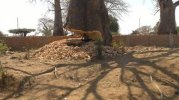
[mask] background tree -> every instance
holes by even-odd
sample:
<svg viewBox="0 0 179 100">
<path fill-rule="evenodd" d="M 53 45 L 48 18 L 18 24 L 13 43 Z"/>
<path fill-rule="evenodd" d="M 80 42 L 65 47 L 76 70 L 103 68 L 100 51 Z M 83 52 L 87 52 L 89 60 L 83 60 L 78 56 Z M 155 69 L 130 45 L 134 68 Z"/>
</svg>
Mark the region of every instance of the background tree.
<svg viewBox="0 0 179 100">
<path fill-rule="evenodd" d="M 158 21 L 153 28 L 155 35 L 158 31 L 159 23 L 161 22 Z"/>
<path fill-rule="evenodd" d="M 132 35 L 139 35 L 140 33 L 137 29 L 135 30 L 133 30 L 131 34 Z"/>
<path fill-rule="evenodd" d="M 130 34 L 134 35 L 149 35 L 153 32 L 153 28 L 150 27 L 152 26 L 143 26 L 135 30 Z"/>
<path fill-rule="evenodd" d="M 119 33 L 118 32 L 119 28 L 118 19 L 114 17 L 111 15 L 109 15 L 109 19 L 110 23 L 109 27 L 111 32 Z"/>
<path fill-rule="evenodd" d="M 2 31 L 0 31 L 0 37 L 4 37 L 4 33 L 3 35 Z"/>
<path fill-rule="evenodd" d="M 34 29 L 29 29 L 24 28 L 20 29 L 13 29 L 9 30 L 9 32 L 15 34 L 19 34 L 24 37 L 26 37 L 28 33 L 30 33 L 36 30 Z"/>
<path fill-rule="evenodd" d="M 141 34 L 148 34 L 154 30 L 150 27 L 152 26 L 143 26 L 138 29 Z"/>
<path fill-rule="evenodd" d="M 173 34 L 177 34 L 176 26 L 175 13 L 176 8 L 179 4 L 179 0 L 178 0 L 175 2 L 174 2 L 171 0 L 154 0 L 157 2 L 156 5 L 158 8 L 159 6 L 160 16 L 160 21 L 157 33 L 160 34 L 171 34 L 169 33 Z"/>
<path fill-rule="evenodd" d="M 52 36 L 53 35 L 52 31 L 53 33 L 54 21 L 52 19 L 48 18 L 40 18 L 39 21 L 38 28 L 38 32 L 43 34 L 45 36 Z"/>
<path fill-rule="evenodd" d="M 49 10 L 52 11 L 54 11 L 54 30 L 53 28 L 54 32 L 53 30 L 53 36 L 63 36 L 64 35 L 63 28 L 62 18 L 61 7 L 61 3 L 60 5 L 61 0 L 53 0 L 55 1 L 47 0 L 40 0 L 43 1 L 47 2 L 51 5 L 52 5 L 53 10 Z M 38 1 L 36 0 L 29 0 L 32 2 Z"/>
<path fill-rule="evenodd" d="M 55 13 L 54 18 L 54 27 L 53 36 L 63 36 L 64 35 L 63 28 L 62 18 L 61 9 L 60 0 L 54 0 L 54 9 Z"/>
<path fill-rule="evenodd" d="M 70 2 L 70 0 L 54 0 L 54 2 L 50 0 L 42 0 L 40 1 L 45 1 L 52 5 L 54 9 L 54 10 L 51 11 L 55 11 L 54 31 L 53 35 L 55 36 L 58 35 L 64 35 L 63 32 L 62 24 L 63 26 L 62 19 L 64 19 L 65 18 L 67 14 L 67 10 L 69 6 Z M 114 15 L 121 15 L 121 12 L 125 13 L 126 11 L 127 13 L 127 7 L 128 7 L 126 3 L 122 0 L 104 0 L 105 4 L 106 5 L 109 12 L 110 13 Z M 33 1 L 37 1 L 35 0 L 30 0 Z"/>
</svg>

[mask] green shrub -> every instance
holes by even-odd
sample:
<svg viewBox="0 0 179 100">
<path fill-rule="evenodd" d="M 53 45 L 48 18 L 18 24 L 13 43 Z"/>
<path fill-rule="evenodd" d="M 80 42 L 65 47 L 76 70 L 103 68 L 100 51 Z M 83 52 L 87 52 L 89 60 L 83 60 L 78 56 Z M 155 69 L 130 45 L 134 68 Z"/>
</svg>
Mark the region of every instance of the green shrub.
<svg viewBox="0 0 179 100">
<path fill-rule="evenodd" d="M 0 42 L 0 55 L 5 53 L 8 49 L 7 45 L 5 44 L 1 41 Z"/>
<path fill-rule="evenodd" d="M 0 63 L 0 79 L 2 77 L 3 73 L 7 72 L 3 69 L 1 62 Z"/>
<path fill-rule="evenodd" d="M 6 71 L 2 66 L 1 61 L 0 63 L 0 88 L 4 89 L 10 87 L 8 86 L 13 86 L 15 83 L 15 77 L 14 76 L 7 73 L 7 69 Z"/>
<path fill-rule="evenodd" d="M 99 59 L 103 59 L 102 51 L 103 49 L 103 44 L 101 40 L 99 40 L 95 42 L 96 48 L 97 58 Z"/>
<path fill-rule="evenodd" d="M 120 48 L 124 47 L 124 43 L 120 41 L 113 41 L 112 44 L 113 47 L 116 48 Z"/>
<path fill-rule="evenodd" d="M 1 64 L 1 61 L 0 63 L 0 88 L 3 87 L 4 87 L 4 81 L 3 80 L 5 79 L 3 79 L 7 72 L 5 71 L 7 70 L 4 70 Z"/>
<path fill-rule="evenodd" d="M 119 50 L 120 50 L 120 51 L 123 55 L 125 52 L 125 44 L 123 42 L 119 41 L 113 41 L 112 44 L 113 47 Z"/>
</svg>

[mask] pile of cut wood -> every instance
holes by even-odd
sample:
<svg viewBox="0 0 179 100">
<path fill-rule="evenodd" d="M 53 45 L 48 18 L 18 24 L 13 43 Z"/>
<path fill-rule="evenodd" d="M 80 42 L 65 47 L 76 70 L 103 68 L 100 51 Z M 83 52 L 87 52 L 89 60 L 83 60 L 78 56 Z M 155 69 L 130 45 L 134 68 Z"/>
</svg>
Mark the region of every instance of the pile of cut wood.
<svg viewBox="0 0 179 100">
<path fill-rule="evenodd" d="M 96 57 L 97 56 L 97 52 L 95 42 L 89 42 L 85 43 L 83 42 L 79 39 L 64 39 L 62 40 L 56 41 L 46 45 L 40 48 L 33 53 L 33 56 L 37 57 L 41 59 L 59 60 L 61 59 L 74 60 L 82 60 L 82 59 L 86 60 L 90 60 Z M 120 56 L 121 54 L 121 50 L 119 48 L 115 48 L 110 46 L 102 46 L 102 55 L 105 57 L 113 57 Z"/>
</svg>

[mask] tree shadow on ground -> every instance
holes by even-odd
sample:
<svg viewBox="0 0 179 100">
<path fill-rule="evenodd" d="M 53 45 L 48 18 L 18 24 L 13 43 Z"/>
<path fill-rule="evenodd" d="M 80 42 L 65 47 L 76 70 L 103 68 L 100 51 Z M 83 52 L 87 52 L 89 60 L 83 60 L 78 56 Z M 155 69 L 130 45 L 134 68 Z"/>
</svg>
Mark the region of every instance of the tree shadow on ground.
<svg viewBox="0 0 179 100">
<path fill-rule="evenodd" d="M 4 100 L 11 98 L 15 95 L 17 95 L 22 96 L 20 95 L 24 90 L 24 85 L 29 79 L 33 77 L 37 77 L 45 74 L 53 72 L 55 67 L 58 68 L 69 66 L 78 66 L 74 68 L 71 70 L 76 70 L 81 68 L 88 67 L 95 64 L 100 64 L 101 66 L 101 70 L 100 74 L 95 77 L 96 78 L 90 80 L 83 84 L 78 86 L 79 87 L 58 86 L 47 84 L 38 84 L 41 85 L 46 86 L 46 88 L 43 88 L 43 90 L 51 88 L 62 90 L 66 90 L 65 94 L 61 95 L 56 95 L 57 99 L 58 100 L 60 100 L 64 98 L 69 96 L 72 92 L 84 86 L 89 85 L 87 89 L 86 88 L 85 93 L 81 100 L 86 100 L 91 93 L 94 96 L 96 100 L 104 100 L 105 98 L 97 90 L 97 86 L 99 82 L 111 72 L 116 69 L 117 69 L 121 70 L 119 80 L 127 87 L 128 91 L 128 99 L 131 100 L 137 100 L 141 99 L 143 95 L 146 95 L 151 98 L 146 99 L 153 100 L 163 99 L 170 100 L 176 99 L 179 97 L 174 92 L 173 95 L 167 95 L 162 92 L 161 94 L 158 90 L 154 91 L 151 87 L 150 83 L 153 84 L 153 81 L 150 81 L 150 76 L 158 85 L 160 82 L 160 86 L 166 86 L 171 88 L 178 92 L 179 88 L 179 76 L 175 73 L 174 73 L 170 70 L 158 64 L 159 60 L 153 61 L 150 59 L 154 59 L 162 57 L 166 57 L 170 55 L 179 51 L 179 49 L 174 49 L 163 54 L 146 58 L 138 58 L 134 57 L 135 52 L 130 52 L 117 59 L 108 59 L 101 61 L 94 61 L 85 63 L 77 64 L 59 64 L 54 67 L 51 68 L 42 72 L 30 75 L 23 78 L 19 85 L 19 86 L 16 91 L 4 98 Z M 138 88 L 142 90 L 141 94 L 136 95 L 133 90 L 133 88 Z M 148 70 L 143 71 L 143 67 L 142 69 L 141 66 L 145 66 L 145 67 L 150 69 L 153 71 L 146 71 Z M 112 61 L 116 62 L 116 66 L 110 65 L 112 64 L 108 63 Z M 126 77 L 128 73 L 132 73 L 132 77 Z M 162 77 L 161 77 L 160 77 L 158 72 L 162 73 Z M 166 77 L 170 80 L 163 80 L 166 78 L 162 78 Z M 157 51 L 155 52 L 159 52 L 161 51 Z M 155 85 L 154 88 L 156 88 Z"/>
<path fill-rule="evenodd" d="M 59 68 L 69 66 L 78 66 L 74 68 L 71 69 L 74 70 L 75 70 L 86 67 L 96 64 L 100 64 L 104 66 L 106 66 L 101 69 L 102 70 L 106 70 L 104 71 L 96 78 L 82 85 L 81 85 L 78 87 L 73 88 L 69 87 L 55 86 L 47 84 L 40 84 L 43 85 L 49 86 L 45 89 L 54 88 L 55 88 L 63 90 L 67 90 L 69 92 L 66 92 L 63 96 L 59 96 L 58 98 L 59 100 L 63 99 L 63 98 L 68 96 L 72 92 L 79 88 L 88 84 L 90 84 L 90 87 L 88 88 L 84 97 L 84 100 L 88 95 L 89 93 L 93 93 L 97 100 L 98 99 L 102 100 L 103 99 L 100 95 L 96 90 L 97 85 L 99 81 L 107 75 L 107 73 L 108 73 L 112 70 L 114 69 L 110 69 L 110 68 L 106 62 L 106 61 L 102 63 L 98 63 L 102 61 L 97 60 L 99 61 L 94 61 L 85 63 L 77 64 L 58 64 L 51 68 L 42 72 L 34 74 L 31 74 L 25 71 L 13 68 L 5 67 L 8 69 L 15 70 L 13 71 L 18 71 L 22 73 L 26 74 L 29 76 L 25 76 L 20 82 L 16 90 L 15 91 L 4 98 L 2 99 L 5 100 L 9 99 L 13 97 L 17 97 L 17 98 L 23 95 L 24 87 L 25 84 L 32 78 L 40 76 L 45 74 L 50 73 L 54 71 L 54 68 Z M 65 72 L 61 74 L 67 73 Z M 115 68 L 117 68 L 116 66 Z M 45 90 L 44 88 L 43 90 Z"/>
<path fill-rule="evenodd" d="M 138 58 L 134 57 L 135 52 L 131 52 L 125 55 L 119 60 L 121 69 L 121 74 L 120 79 L 128 88 L 129 100 L 140 100 L 135 97 L 135 93 L 132 93 L 132 92 L 131 88 L 134 87 L 143 89 L 143 93 L 142 92 L 141 96 L 144 95 L 144 92 L 146 92 L 148 96 L 149 94 L 150 100 L 156 100 L 160 99 L 173 100 L 179 97 L 179 96 L 174 93 L 172 94 L 174 95 L 164 95 L 166 94 L 162 93 L 166 91 L 161 91 L 160 87 L 158 95 L 148 84 L 144 78 L 144 77 L 148 77 L 148 81 L 151 76 L 154 81 L 155 81 L 155 84 L 153 85 L 157 85 L 156 83 L 158 83 L 163 86 L 167 86 L 174 89 L 175 91 L 179 91 L 179 78 L 178 74 L 172 72 L 169 68 L 170 67 L 166 68 L 163 66 L 158 65 L 160 64 L 156 64 L 161 60 L 152 61 L 152 59 L 153 59 L 170 56 L 171 55 L 174 53 L 178 53 L 179 49 L 173 49 L 175 50 L 170 50 L 170 51 L 160 55 L 144 58 Z M 135 78 L 135 82 L 128 82 L 126 78 L 125 77 L 125 72 L 131 72 Z M 150 67 L 148 68 L 151 69 L 154 71 L 144 71 L 140 70 L 140 66 Z M 162 76 L 171 80 L 164 80 L 166 79 L 159 76 L 159 78 L 157 72 L 159 72 L 164 75 Z M 135 64 L 131 65 L 130 64 L 131 62 Z M 158 86 L 153 86 L 156 88 L 158 88 Z M 136 81 L 138 84 L 136 85 Z M 175 59 L 175 58 L 176 57 L 172 58 Z M 178 57 L 177 55 L 176 58 Z M 151 83 L 153 82 L 148 82 Z M 157 50 L 156 52 L 158 52 Z M 134 90 L 133 92 L 135 92 Z"/>
</svg>

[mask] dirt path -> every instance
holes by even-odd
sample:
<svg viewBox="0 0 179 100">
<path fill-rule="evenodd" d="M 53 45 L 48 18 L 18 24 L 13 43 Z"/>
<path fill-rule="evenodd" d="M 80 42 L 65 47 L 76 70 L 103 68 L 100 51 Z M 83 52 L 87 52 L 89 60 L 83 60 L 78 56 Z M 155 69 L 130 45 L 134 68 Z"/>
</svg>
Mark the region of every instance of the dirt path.
<svg viewBox="0 0 179 100">
<path fill-rule="evenodd" d="M 11 95 L 17 88 L 9 90 L 3 91 L 0 94 L 0 99 L 4 99 L 9 96 L 11 100 L 154 100 L 158 99 L 167 100 L 179 100 L 179 52 L 179 48 L 171 49 L 167 48 L 143 47 L 129 48 L 127 53 L 121 57 L 113 59 L 97 60 L 92 61 L 88 62 L 82 61 L 54 61 L 40 61 L 34 58 L 27 60 L 23 59 L 24 53 L 17 53 L 9 54 L 0 58 L 3 66 L 7 68 L 8 72 L 14 75 L 18 81 L 22 79 L 27 76 L 36 75 L 36 77 L 30 79 L 32 84 L 26 83 L 21 93 L 20 97 L 17 97 L 17 93 Z M 53 73 L 55 65 L 57 69 L 57 74 L 58 78 L 57 79 Z"/>
</svg>

